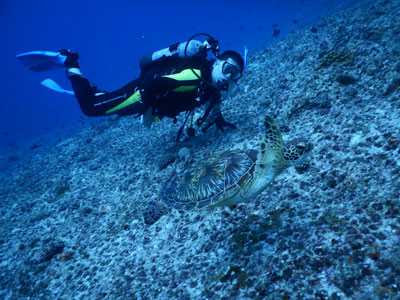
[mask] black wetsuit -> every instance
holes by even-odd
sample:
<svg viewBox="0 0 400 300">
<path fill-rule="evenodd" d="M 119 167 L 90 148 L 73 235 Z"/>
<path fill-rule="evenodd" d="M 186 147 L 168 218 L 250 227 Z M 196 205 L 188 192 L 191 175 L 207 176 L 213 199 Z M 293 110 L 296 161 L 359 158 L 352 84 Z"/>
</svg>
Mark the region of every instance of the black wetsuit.
<svg viewBox="0 0 400 300">
<path fill-rule="evenodd" d="M 211 72 L 213 61 L 202 57 L 195 57 L 190 59 L 190 61 L 176 57 L 168 57 L 149 64 L 143 69 L 139 78 L 132 81 L 123 87 L 115 91 L 111 92 L 100 91 L 89 83 L 87 79 L 79 75 L 70 75 L 69 77 L 83 113 L 88 116 L 103 116 L 112 114 L 125 115 L 130 115 L 134 114 L 143 115 L 150 106 L 153 115 L 161 119 L 165 117 L 175 118 L 181 112 L 186 111 L 190 111 L 209 101 L 208 112 L 212 111 L 213 119 L 221 116 L 219 105 L 221 101 L 221 95 L 219 91 L 207 84 L 211 82 Z M 195 72 L 206 81 L 200 80 L 193 72 Z"/>
</svg>

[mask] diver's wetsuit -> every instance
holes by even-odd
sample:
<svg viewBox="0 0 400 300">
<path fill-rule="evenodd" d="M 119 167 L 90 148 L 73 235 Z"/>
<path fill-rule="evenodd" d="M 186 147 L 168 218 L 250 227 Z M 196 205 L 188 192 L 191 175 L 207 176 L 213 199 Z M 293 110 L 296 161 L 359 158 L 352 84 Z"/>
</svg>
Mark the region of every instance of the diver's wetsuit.
<svg viewBox="0 0 400 300">
<path fill-rule="evenodd" d="M 159 118 L 168 117 L 174 118 L 181 112 L 186 111 L 190 111 L 206 102 L 210 102 L 208 113 L 212 107 L 213 119 L 221 115 L 219 108 L 219 104 L 221 101 L 221 95 L 219 91 L 207 84 L 196 76 L 193 71 L 208 82 L 211 82 L 211 70 L 213 62 L 201 57 L 190 58 L 190 62 L 181 58 L 173 57 L 169 57 L 155 62 L 151 63 L 143 69 L 139 78 L 132 81 L 123 87 L 113 92 L 108 92 L 100 91 L 90 85 L 89 81 L 81 75 L 69 75 L 76 97 L 84 114 L 90 116 L 104 116 L 113 114 L 124 115 L 136 114 L 141 115 L 145 113 L 150 106 L 153 115 Z"/>
</svg>

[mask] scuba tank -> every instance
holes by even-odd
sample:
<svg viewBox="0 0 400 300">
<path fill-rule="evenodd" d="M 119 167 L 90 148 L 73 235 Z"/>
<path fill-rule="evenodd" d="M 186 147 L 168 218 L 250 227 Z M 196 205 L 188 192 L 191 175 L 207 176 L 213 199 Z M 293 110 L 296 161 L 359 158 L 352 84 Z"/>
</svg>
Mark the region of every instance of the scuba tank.
<svg viewBox="0 0 400 300">
<path fill-rule="evenodd" d="M 203 43 L 197 40 L 192 39 L 187 42 L 177 43 L 172 45 L 167 48 L 159 50 L 149 54 L 143 56 L 140 60 L 139 65 L 141 70 L 143 70 L 152 63 L 157 61 L 162 58 L 167 57 L 179 57 L 183 58 L 192 57 L 197 55 L 202 56 L 206 56 L 208 48 L 207 43 Z"/>
</svg>

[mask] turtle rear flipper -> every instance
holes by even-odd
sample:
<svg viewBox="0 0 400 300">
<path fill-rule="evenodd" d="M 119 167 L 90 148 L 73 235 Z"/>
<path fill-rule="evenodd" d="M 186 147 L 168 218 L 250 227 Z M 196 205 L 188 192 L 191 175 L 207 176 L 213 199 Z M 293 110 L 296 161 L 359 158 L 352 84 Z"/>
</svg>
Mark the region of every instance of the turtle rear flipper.
<svg viewBox="0 0 400 300">
<path fill-rule="evenodd" d="M 168 213 L 170 209 L 163 203 L 160 201 L 152 200 L 148 205 L 146 209 L 143 213 L 144 223 L 147 225 L 151 225 L 158 221 L 162 216 Z"/>
</svg>

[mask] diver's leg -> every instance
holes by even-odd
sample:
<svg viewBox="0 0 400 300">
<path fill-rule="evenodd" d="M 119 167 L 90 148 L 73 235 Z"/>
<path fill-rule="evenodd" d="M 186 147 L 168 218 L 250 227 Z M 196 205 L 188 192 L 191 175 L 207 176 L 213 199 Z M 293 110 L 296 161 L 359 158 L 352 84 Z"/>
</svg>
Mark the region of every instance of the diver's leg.
<svg viewBox="0 0 400 300">
<path fill-rule="evenodd" d="M 138 80 L 134 80 L 118 90 L 111 92 L 99 91 L 95 87 L 90 85 L 89 81 L 85 77 L 74 74 L 69 76 L 76 97 L 83 113 L 88 116 L 104 116 L 113 114 L 128 115 L 136 114 L 141 115 L 145 112 L 147 107 L 140 99 L 140 94 L 137 90 Z"/>
<path fill-rule="evenodd" d="M 68 77 L 70 80 L 76 97 L 79 103 L 81 109 L 84 114 L 88 116 L 100 116 L 104 115 L 104 110 L 95 107 L 97 101 L 89 82 L 85 77 L 74 74 L 74 75 L 69 74 Z"/>
<path fill-rule="evenodd" d="M 113 92 L 106 92 L 97 90 L 94 86 L 91 86 L 88 80 L 82 75 L 78 62 L 78 53 L 75 51 L 61 50 L 60 52 L 68 57 L 65 63 L 67 70 L 67 75 L 70 80 L 76 97 L 83 113 L 88 116 L 103 116 L 113 114 L 126 115 L 137 114 L 142 115 L 148 107 L 141 101 L 139 92 L 137 90 L 139 80 L 134 80 L 123 87 Z M 137 91 L 137 102 L 131 98 Z"/>
</svg>

